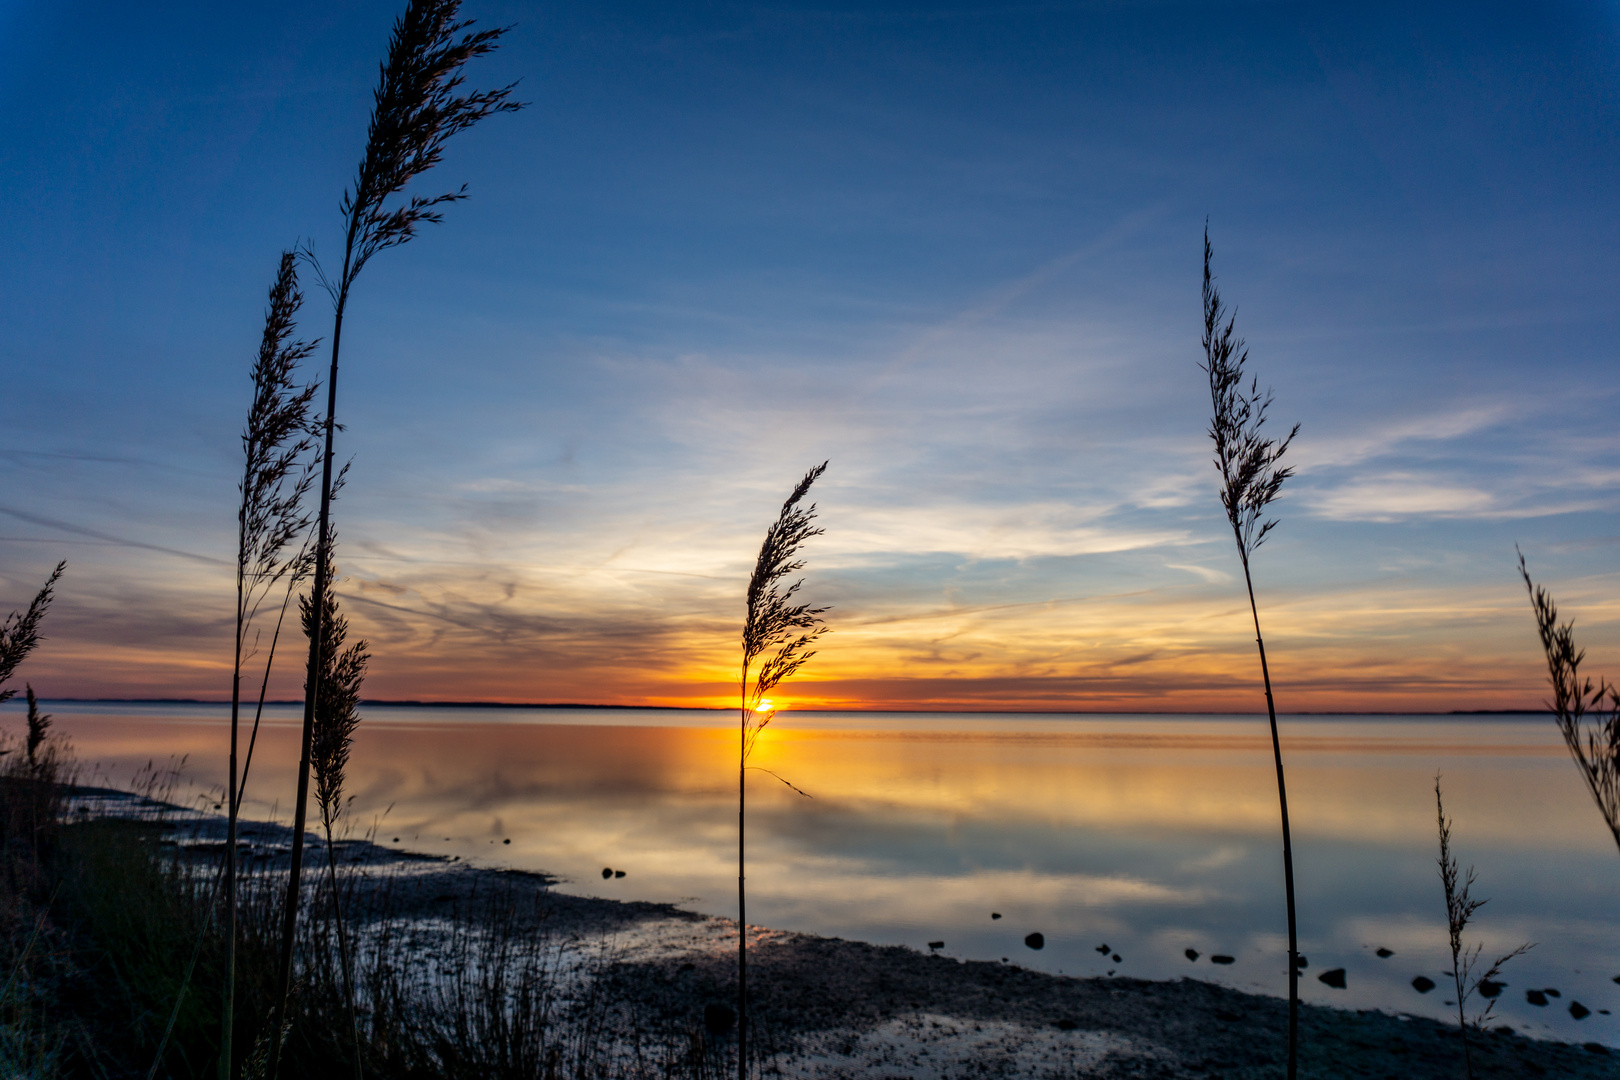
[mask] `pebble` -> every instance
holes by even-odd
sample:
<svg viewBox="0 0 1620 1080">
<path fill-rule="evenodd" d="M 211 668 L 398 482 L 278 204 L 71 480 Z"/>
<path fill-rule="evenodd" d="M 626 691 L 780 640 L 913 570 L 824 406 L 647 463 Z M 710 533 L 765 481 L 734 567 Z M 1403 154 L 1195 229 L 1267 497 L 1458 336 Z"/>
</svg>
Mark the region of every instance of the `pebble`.
<svg viewBox="0 0 1620 1080">
<path fill-rule="evenodd" d="M 1116 953 L 1117 954 L 1113 954 L 1111 958 L 1113 962 L 1117 964 L 1122 963 L 1122 959 L 1120 955 Z"/>
<path fill-rule="evenodd" d="M 1477 987 L 1479 993 L 1487 999 L 1494 999 L 1500 996 L 1504 988 L 1508 985 L 1504 982 L 1489 980 L 1481 980 Z"/>
<path fill-rule="evenodd" d="M 1419 975 L 1413 979 L 1411 984 L 1417 992 L 1426 994 L 1434 989 L 1436 985 L 1434 981 L 1425 976 Z"/>
<path fill-rule="evenodd" d="M 927 947 L 931 950 L 935 950 L 942 949 L 946 943 L 942 941 L 932 941 L 927 943 Z"/>
<path fill-rule="evenodd" d="M 614 870 L 613 874 L 614 878 L 622 878 L 626 876 L 626 871 L 620 870 Z"/>
<path fill-rule="evenodd" d="M 609 879 L 613 876 L 613 872 L 611 868 L 605 867 L 604 868 L 601 875 L 603 879 Z"/>
<path fill-rule="evenodd" d="M 1227 955 L 1216 954 L 1209 957 L 1212 964 L 1229 965 L 1235 963 L 1235 958 Z"/>
<path fill-rule="evenodd" d="M 1380 958 L 1386 959 L 1394 955 L 1395 955 L 1394 951 L 1384 947 L 1381 947 L 1376 950 L 1376 955 Z"/>
<path fill-rule="evenodd" d="M 1024 942 L 1028 948 L 1035 950 L 1041 950 L 1044 946 L 1044 935 L 1039 932 L 1033 932 L 1025 937 Z"/>
<path fill-rule="evenodd" d="M 998 920 L 1002 918 L 1001 913 L 997 912 L 992 912 L 991 915 L 992 920 Z"/>
<path fill-rule="evenodd" d="M 1187 948 L 1189 949 L 1184 950 L 1184 954 L 1189 961 L 1196 962 L 1201 954 L 1195 949 Z"/>
<path fill-rule="evenodd" d="M 1346 968 L 1337 968 L 1323 972 L 1318 976 L 1319 981 L 1330 987 L 1338 989 L 1345 989 L 1347 985 Z"/>
<path fill-rule="evenodd" d="M 1569 1008 L 1569 1012 L 1573 1019 L 1578 1021 L 1584 1019 L 1590 1015 L 1590 1010 L 1579 1002 L 1572 1000 Z"/>
<path fill-rule="evenodd" d="M 1539 1007 L 1547 1007 L 1548 1001 L 1546 994 L 1540 990 L 1530 990 L 1526 992 L 1526 1001 L 1530 1004 Z"/>
</svg>

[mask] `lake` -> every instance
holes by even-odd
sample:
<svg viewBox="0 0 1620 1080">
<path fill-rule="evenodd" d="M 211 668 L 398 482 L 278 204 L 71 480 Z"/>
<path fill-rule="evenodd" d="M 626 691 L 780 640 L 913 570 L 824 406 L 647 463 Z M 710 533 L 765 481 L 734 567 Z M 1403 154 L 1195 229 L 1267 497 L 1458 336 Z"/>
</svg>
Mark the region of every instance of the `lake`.
<svg viewBox="0 0 1620 1080">
<path fill-rule="evenodd" d="M 1286 933 L 1275 778 L 1264 716 L 782 713 L 761 739 L 752 761 L 803 788 L 805 798 L 762 771 L 748 774 L 750 923 L 921 949 L 942 940 L 946 956 L 1011 962 L 1072 975 L 1191 976 L 1276 995 L 1286 994 Z M 1479 872 L 1476 896 L 1490 897 L 1467 936 L 1495 955 L 1528 940 L 1536 947 L 1508 967 L 1496 1014 L 1528 1034 L 1620 1045 L 1616 1019 L 1597 1010 L 1620 1008 L 1620 857 L 1548 717 L 1338 716 L 1281 718 L 1294 832 L 1301 950 L 1309 960 L 1301 995 L 1312 1002 L 1444 1017 L 1450 997 L 1444 903 L 1436 871 L 1434 773 L 1442 772 L 1456 855 Z M 558 874 L 566 892 L 672 903 L 726 917 L 736 916 L 736 714 L 685 710 L 366 707 L 350 765 L 353 827 L 391 846 Z M 185 757 L 183 798 L 213 799 L 224 780 L 228 709 L 217 705 L 46 703 L 93 781 L 125 784 L 146 761 Z M 269 708 L 246 799 L 246 815 L 289 820 L 297 751 L 297 706 Z M 1324 986 L 1317 974 L 1345 967 L 1347 989 Z M 1546 1008 L 1527 1003 L 1526 989 L 1557 988 Z M 1426 995 L 1410 987 L 1417 974 L 1441 984 Z M 21 726 L 14 702 L 3 708 L 8 728 Z M 1573 999 L 1593 1011 L 1579 1022 L 1569 1014 Z M 1211 966 L 1210 954 L 1232 955 L 1231 966 Z M 1040 951 L 1025 946 L 1030 932 L 1045 936 Z"/>
</svg>

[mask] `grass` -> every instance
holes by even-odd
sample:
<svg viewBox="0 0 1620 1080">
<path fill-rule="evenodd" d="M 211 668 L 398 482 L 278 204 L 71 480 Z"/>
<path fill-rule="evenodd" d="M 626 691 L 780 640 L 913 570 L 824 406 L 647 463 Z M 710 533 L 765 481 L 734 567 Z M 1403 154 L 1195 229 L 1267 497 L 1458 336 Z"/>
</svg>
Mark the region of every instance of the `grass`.
<svg viewBox="0 0 1620 1080">
<path fill-rule="evenodd" d="M 1440 776 L 1437 772 L 1435 782 L 1439 852 L 1437 861 L 1447 909 L 1448 929 L 1460 1037 L 1463 1045 L 1466 1071 L 1472 1080 L 1475 1070 L 1469 1035 L 1470 1026 L 1480 1036 L 1489 1028 L 1497 996 L 1502 992 L 1499 981 L 1503 965 L 1534 947 L 1527 943 L 1494 960 L 1483 973 L 1476 974 L 1483 951 L 1483 944 L 1464 944 L 1463 935 L 1473 916 L 1489 901 L 1472 897 L 1472 887 L 1477 881 L 1474 867 L 1462 872 L 1450 846 L 1452 821 L 1445 815 Z M 1486 1007 L 1470 1020 L 1467 1014 L 1468 999 L 1476 995 L 1486 998 Z"/>
<path fill-rule="evenodd" d="M 334 490 L 334 440 L 340 349 L 347 305 L 356 279 L 370 259 L 383 251 L 411 241 L 420 225 L 442 222 L 442 207 L 465 198 L 465 187 L 435 196 L 401 195 L 406 186 L 439 163 L 447 140 L 492 115 L 522 107 L 510 98 L 514 86 L 462 94 L 464 64 L 493 50 L 505 29 L 470 31 L 471 22 L 459 20 L 459 0 L 411 0 L 396 21 L 375 92 L 365 149 L 353 183 L 339 203 L 346 227 L 342 263 L 335 279 L 327 277 L 313 253 L 305 250 L 332 300 L 334 318 L 322 438 L 321 473 L 312 595 L 326 597 L 330 579 L 331 504 Z M 315 606 L 306 676 L 302 747 L 294 806 L 293 842 L 283 914 L 281 966 L 270 1028 L 278 1030 L 286 1013 L 294 962 L 312 741 L 321 676 L 322 606 Z M 273 1079 L 279 1074 L 280 1042 L 271 1040 L 266 1074 Z"/>
<path fill-rule="evenodd" d="M 284 579 L 288 598 L 308 571 L 309 545 L 288 553 L 308 531 L 310 520 L 304 504 L 315 477 L 309 455 L 314 443 L 310 433 L 310 408 L 319 387 L 296 383 L 298 365 L 312 352 L 315 344 L 292 339 L 303 298 L 298 288 L 296 254 L 287 250 L 280 255 L 276 277 L 270 289 L 263 333 L 252 371 L 254 394 L 243 433 L 244 469 L 239 489 L 235 622 L 227 792 L 227 852 L 236 850 L 238 818 L 246 770 L 237 768 L 243 672 L 257 642 L 248 640 L 263 603 Z M 237 906 L 237 861 L 227 858 L 223 866 L 227 959 L 223 982 L 221 1080 L 229 1080 L 234 1022 L 234 948 Z M 250 750 L 257 737 L 262 708 L 286 607 L 284 598 L 266 657 Z"/>
<path fill-rule="evenodd" d="M 1243 340 L 1235 336 L 1235 316 L 1227 315 L 1212 275 L 1212 248 L 1206 227 L 1204 242 L 1203 308 L 1205 361 L 1201 366 L 1208 376 L 1212 405 L 1211 436 L 1215 449 L 1215 462 L 1222 479 L 1221 500 L 1233 532 L 1245 578 L 1256 637 L 1273 748 L 1281 817 L 1288 941 L 1289 1008 L 1287 1077 L 1295 1080 L 1298 1071 L 1299 961 L 1293 861 L 1285 776 L 1272 687 L 1252 579 L 1251 558 L 1277 523 L 1263 516 L 1292 470 L 1278 464 L 1300 428 L 1297 424 L 1282 440 L 1274 440 L 1261 433 L 1272 398 L 1269 390 L 1262 393 L 1252 377 L 1246 390 L 1243 384 L 1248 354 Z"/>
<path fill-rule="evenodd" d="M 1531 580 L 1523 553 L 1519 555 L 1519 571 L 1529 594 L 1543 648 L 1553 697 L 1548 703 L 1572 758 L 1618 848 L 1620 844 L 1620 689 L 1600 678 L 1595 683 L 1580 671 L 1586 653 L 1575 645 L 1573 621 L 1559 622 L 1558 608 L 1549 592 Z"/>
<path fill-rule="evenodd" d="M 793 601 L 803 581 L 784 586 L 786 580 L 805 567 L 798 554 L 805 541 L 825 531 L 813 525 L 817 506 L 800 506 L 815 481 L 827 470 L 825 461 L 801 478 L 782 506 L 777 519 L 768 528 L 747 587 L 739 692 L 738 825 L 738 919 L 737 1066 L 739 1080 L 746 1079 L 748 1062 L 747 963 L 747 933 L 745 876 L 746 774 L 752 768 L 748 762 L 758 736 L 775 716 L 767 696 L 784 680 L 792 676 L 814 655 L 813 644 L 827 629 L 820 617 L 827 609 Z M 771 772 L 778 780 L 797 791 L 791 783 Z"/>
</svg>

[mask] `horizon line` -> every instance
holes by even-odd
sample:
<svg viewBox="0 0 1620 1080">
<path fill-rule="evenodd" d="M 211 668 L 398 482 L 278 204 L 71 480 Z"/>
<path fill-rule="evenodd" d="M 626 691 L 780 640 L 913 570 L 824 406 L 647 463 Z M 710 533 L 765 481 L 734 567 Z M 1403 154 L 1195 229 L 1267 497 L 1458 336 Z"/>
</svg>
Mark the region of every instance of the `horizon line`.
<svg viewBox="0 0 1620 1080">
<path fill-rule="evenodd" d="M 1158 709 L 1019 709 L 913 708 L 817 708 L 780 710 L 784 712 L 845 713 L 938 713 L 983 715 L 1125 715 L 1248 716 L 1264 714 L 1242 711 Z M 361 699 L 360 706 L 490 709 L 587 709 L 591 710 L 732 712 L 735 706 L 653 705 L 558 702 L 437 701 L 414 699 Z M 1297 716 L 1434 716 L 1551 715 L 1550 709 L 1531 708 L 1426 710 L 1299 710 L 1279 714 Z M 108 697 L 101 698 L 39 697 L 38 701 L 51 704 L 171 704 L 228 706 L 230 701 L 189 698 L 154 698 Z M 266 700 L 265 705 L 303 705 L 303 699 Z"/>
</svg>

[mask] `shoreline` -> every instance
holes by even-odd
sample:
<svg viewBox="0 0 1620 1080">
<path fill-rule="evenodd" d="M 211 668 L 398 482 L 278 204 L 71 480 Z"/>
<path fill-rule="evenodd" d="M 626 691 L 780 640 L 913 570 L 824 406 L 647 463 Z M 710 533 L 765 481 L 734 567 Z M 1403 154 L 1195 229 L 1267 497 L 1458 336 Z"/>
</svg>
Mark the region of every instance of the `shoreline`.
<svg viewBox="0 0 1620 1080">
<path fill-rule="evenodd" d="M 1283 1063 L 1287 1001 L 1186 977 L 1168 981 L 1055 975 L 1007 963 L 955 959 L 910 948 L 750 927 L 750 1032 L 781 1075 L 817 1080 L 847 1077 L 934 1080 L 963 1075 L 1028 1078 L 1056 1074 L 1107 1077 L 1270 1077 Z M 349 885 L 370 895 L 386 888 L 390 915 L 423 925 L 475 919 L 480 905 L 492 901 L 533 912 L 534 928 L 577 955 L 591 955 L 595 987 L 619 1008 L 675 1040 L 728 1037 L 713 1021 L 730 1015 L 735 996 L 735 922 L 666 904 L 570 895 L 548 874 L 466 863 L 458 857 L 402 851 L 358 838 L 335 843 Z M 1301 1004 L 1302 1075 L 1435 1078 L 1461 1076 L 1462 1054 L 1456 1026 L 1405 1014 Z M 1498 1028 L 1471 1038 L 1477 1077 L 1620 1077 L 1620 1056 L 1601 1044 L 1564 1044 Z M 198 863 L 223 851 L 224 819 L 104 789 L 81 789 L 75 801 L 96 816 L 170 815 L 171 843 Z M 289 827 L 243 819 L 239 851 L 268 871 L 285 858 Z M 323 837 L 306 835 L 312 865 L 326 851 Z"/>
</svg>

